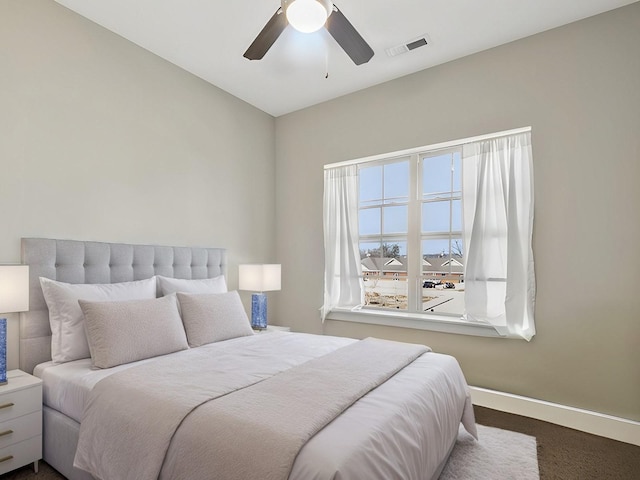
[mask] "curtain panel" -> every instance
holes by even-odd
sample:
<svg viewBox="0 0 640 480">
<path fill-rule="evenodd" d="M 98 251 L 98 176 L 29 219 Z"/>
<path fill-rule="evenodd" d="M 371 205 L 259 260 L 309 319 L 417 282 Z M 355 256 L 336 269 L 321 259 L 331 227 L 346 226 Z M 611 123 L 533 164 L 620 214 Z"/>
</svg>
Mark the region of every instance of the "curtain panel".
<svg viewBox="0 0 640 480">
<path fill-rule="evenodd" d="M 358 308 L 364 304 L 364 286 L 360 259 L 358 237 L 358 170 L 356 164 L 324 170 L 324 238 L 325 256 L 324 303 L 321 309 L 322 322 L 334 307 Z"/>
<path fill-rule="evenodd" d="M 531 133 L 527 132 L 463 145 L 463 198 L 464 240 L 466 256 L 465 271 L 465 317 L 471 321 L 489 322 L 503 336 L 530 340 L 535 334 L 534 315 L 535 293 L 535 279 L 533 255 L 531 244 L 533 227 L 534 203 Z"/>
</svg>

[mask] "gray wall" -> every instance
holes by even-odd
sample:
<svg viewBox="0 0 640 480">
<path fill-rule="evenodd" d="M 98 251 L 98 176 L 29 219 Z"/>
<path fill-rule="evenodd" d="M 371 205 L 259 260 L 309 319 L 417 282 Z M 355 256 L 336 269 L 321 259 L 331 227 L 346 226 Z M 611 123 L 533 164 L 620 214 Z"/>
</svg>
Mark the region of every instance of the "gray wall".
<svg viewBox="0 0 640 480">
<path fill-rule="evenodd" d="M 458 358 L 470 384 L 629 418 L 640 421 L 640 249 L 640 187 L 640 4 L 636 4 L 436 67 L 276 119 L 276 148 L 278 187 L 276 191 L 278 256 L 283 265 L 283 288 L 278 298 L 281 323 L 301 331 L 322 333 L 318 309 L 322 303 L 323 275 L 322 206 L 324 164 L 520 127 L 532 125 L 536 196 L 534 246 L 538 289 L 536 309 L 537 336 L 531 341 L 493 339 L 333 321 L 326 321 L 324 333 L 356 337 L 375 336 L 424 343 Z"/>
<path fill-rule="evenodd" d="M 49 0 L 0 0 L 0 226 L 0 263 L 20 262 L 20 237 L 29 236 L 138 243 L 228 247 L 229 259 L 229 287 L 237 289 L 237 263 L 275 261 L 275 125 L 274 118 L 260 111 Z M 17 316 L 9 316 L 9 368 L 17 368 Z"/>
</svg>

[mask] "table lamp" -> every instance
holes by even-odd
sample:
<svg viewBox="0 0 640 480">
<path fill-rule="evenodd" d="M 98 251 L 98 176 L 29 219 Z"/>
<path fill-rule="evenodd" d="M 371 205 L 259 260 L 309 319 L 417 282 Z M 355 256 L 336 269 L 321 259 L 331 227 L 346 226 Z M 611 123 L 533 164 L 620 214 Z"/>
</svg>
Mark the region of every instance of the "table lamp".
<svg viewBox="0 0 640 480">
<path fill-rule="evenodd" d="M 27 311 L 29 308 L 29 267 L 26 265 L 0 265 L 0 312 L 5 313 L 14 313 Z M 6 318 L 0 318 L 0 385 L 7 384 L 6 352 L 7 342 L 7 322 Z"/>
<path fill-rule="evenodd" d="M 239 289 L 257 292 L 252 294 L 251 326 L 255 329 L 267 329 L 267 296 L 262 292 L 269 291 L 276 291 L 281 289 L 281 264 L 248 264 L 246 265 L 239 265 Z"/>
</svg>

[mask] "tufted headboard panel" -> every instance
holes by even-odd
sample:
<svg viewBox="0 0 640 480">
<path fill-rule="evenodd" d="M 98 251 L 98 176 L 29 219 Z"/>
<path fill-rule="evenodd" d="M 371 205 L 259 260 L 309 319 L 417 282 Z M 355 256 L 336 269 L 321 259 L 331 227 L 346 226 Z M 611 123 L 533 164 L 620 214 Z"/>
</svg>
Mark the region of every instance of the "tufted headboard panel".
<svg viewBox="0 0 640 480">
<path fill-rule="evenodd" d="M 20 314 L 20 338 L 19 365 L 21 370 L 31 373 L 37 364 L 51 360 L 51 334 L 47 306 L 40 286 L 39 277 L 44 277 L 68 283 L 113 283 L 145 279 L 155 275 L 186 279 L 196 279 L 211 278 L 226 273 L 226 250 L 218 248 L 180 247 L 141 245 L 33 238 L 22 238 L 22 264 L 29 264 L 30 300 L 30 311 Z"/>
</svg>

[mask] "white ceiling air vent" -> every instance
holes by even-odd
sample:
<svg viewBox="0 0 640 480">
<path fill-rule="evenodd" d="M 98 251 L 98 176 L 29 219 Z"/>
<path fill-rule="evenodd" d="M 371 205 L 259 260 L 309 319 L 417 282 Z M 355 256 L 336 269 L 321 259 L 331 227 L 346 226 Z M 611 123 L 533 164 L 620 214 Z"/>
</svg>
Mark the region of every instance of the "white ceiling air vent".
<svg viewBox="0 0 640 480">
<path fill-rule="evenodd" d="M 388 56 L 393 57 L 427 45 L 431 42 L 426 34 L 414 39 L 400 45 L 388 48 L 385 50 Z"/>
</svg>

